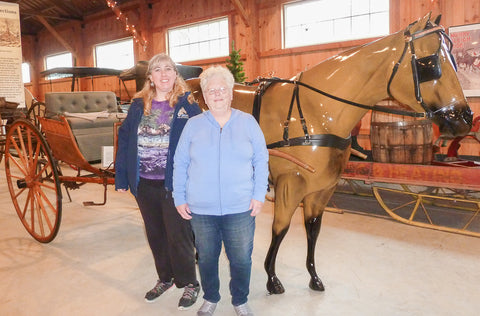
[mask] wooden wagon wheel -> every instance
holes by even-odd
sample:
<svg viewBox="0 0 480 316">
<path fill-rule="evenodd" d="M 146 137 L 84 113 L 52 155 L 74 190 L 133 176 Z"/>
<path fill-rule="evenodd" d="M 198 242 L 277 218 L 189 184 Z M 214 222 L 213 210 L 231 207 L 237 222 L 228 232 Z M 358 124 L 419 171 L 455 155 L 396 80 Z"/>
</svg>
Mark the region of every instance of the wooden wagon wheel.
<svg viewBox="0 0 480 316">
<path fill-rule="evenodd" d="M 403 185 L 396 187 L 391 187 L 373 186 L 372 190 L 378 202 L 391 217 L 401 222 L 412 225 L 427 228 L 473 236 L 480 237 L 478 231 L 471 230 L 474 225 L 478 226 L 480 219 L 480 202 L 476 200 L 463 199 L 437 195 L 426 194 L 424 190 L 417 192 L 410 187 Z"/>
<path fill-rule="evenodd" d="M 6 177 L 13 204 L 19 217 L 27 231 L 39 242 L 47 243 L 53 240 L 58 232 L 61 220 L 62 196 L 57 167 L 45 138 L 31 122 L 25 119 L 18 119 L 11 126 L 6 136 L 5 151 L 5 165 Z"/>
<path fill-rule="evenodd" d="M 34 123 L 34 125 L 38 128 L 40 128 L 38 117 L 45 117 L 46 109 L 46 107 L 44 103 L 39 101 L 34 101 L 28 110 L 26 116 L 30 121 Z"/>
</svg>

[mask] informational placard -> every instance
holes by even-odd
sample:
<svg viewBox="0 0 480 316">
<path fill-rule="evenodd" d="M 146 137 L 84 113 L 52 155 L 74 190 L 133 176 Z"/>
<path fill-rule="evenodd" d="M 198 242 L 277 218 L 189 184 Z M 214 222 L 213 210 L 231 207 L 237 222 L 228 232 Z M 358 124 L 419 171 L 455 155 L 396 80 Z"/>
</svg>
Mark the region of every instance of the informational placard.
<svg viewBox="0 0 480 316">
<path fill-rule="evenodd" d="M 24 86 L 22 79 L 22 58 L 21 35 L 20 22 L 19 5 L 15 3 L 9 3 L 0 1 L 0 97 L 4 97 L 6 101 L 20 103 L 20 107 L 25 106 Z"/>
</svg>

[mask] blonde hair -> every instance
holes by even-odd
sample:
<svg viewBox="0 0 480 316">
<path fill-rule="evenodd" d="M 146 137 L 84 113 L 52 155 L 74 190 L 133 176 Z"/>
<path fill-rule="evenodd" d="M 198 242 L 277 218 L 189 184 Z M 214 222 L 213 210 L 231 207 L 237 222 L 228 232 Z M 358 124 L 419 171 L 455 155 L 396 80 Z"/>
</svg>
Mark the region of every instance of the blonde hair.
<svg viewBox="0 0 480 316">
<path fill-rule="evenodd" d="M 151 111 L 152 101 L 156 94 L 156 90 L 154 85 L 151 80 L 150 76 L 153 70 L 157 67 L 159 63 L 166 62 L 170 64 L 175 71 L 176 77 L 174 85 L 171 91 L 167 95 L 167 100 L 169 101 L 169 105 L 173 108 L 178 101 L 178 98 L 186 94 L 185 93 L 190 91 L 189 87 L 180 75 L 176 66 L 172 59 L 164 53 L 161 53 L 154 56 L 150 59 L 146 73 L 146 78 L 145 83 L 142 89 L 134 95 L 134 98 L 142 98 L 144 102 L 144 115 L 149 115 Z M 190 93 L 187 99 L 190 104 L 195 102 L 194 96 Z"/>
</svg>

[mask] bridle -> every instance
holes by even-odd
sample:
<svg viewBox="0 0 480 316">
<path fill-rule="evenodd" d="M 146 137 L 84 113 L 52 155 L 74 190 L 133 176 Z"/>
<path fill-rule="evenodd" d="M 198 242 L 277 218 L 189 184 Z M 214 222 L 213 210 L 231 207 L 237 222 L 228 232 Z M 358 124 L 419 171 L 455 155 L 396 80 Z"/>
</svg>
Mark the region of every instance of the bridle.
<svg viewBox="0 0 480 316">
<path fill-rule="evenodd" d="M 390 90 L 391 84 L 396 74 L 398 69 L 404 58 L 409 47 L 410 48 L 411 60 L 411 64 L 413 79 L 415 95 L 417 101 L 425 111 L 422 117 L 431 118 L 439 111 L 445 111 L 449 106 L 444 107 L 437 110 L 433 111 L 426 105 L 421 94 L 420 83 L 426 82 L 438 79 L 442 76 L 442 71 L 440 63 L 439 53 L 443 44 L 441 42 L 436 53 L 428 56 L 417 59 L 415 51 L 414 41 L 427 35 L 434 33 L 439 34 L 442 41 L 446 38 L 450 44 L 448 52 L 454 67 L 456 70 L 456 64 L 451 52 L 453 46 L 451 40 L 445 32 L 443 26 L 434 26 L 411 34 L 409 29 L 405 30 L 404 34 L 405 42 L 404 48 L 400 58 L 393 68 L 392 73 L 388 82 L 387 91 L 390 97 L 394 99 Z"/>
</svg>

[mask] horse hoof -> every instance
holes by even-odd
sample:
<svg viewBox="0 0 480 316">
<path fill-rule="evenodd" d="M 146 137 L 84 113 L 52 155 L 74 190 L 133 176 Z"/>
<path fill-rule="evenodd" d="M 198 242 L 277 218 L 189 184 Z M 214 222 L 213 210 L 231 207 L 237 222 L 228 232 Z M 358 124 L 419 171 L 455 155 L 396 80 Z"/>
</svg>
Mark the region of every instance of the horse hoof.
<svg viewBox="0 0 480 316">
<path fill-rule="evenodd" d="M 322 282 L 319 278 L 312 278 L 310 281 L 309 285 L 310 289 L 317 291 L 323 291 L 325 290 L 324 286 Z"/>
<path fill-rule="evenodd" d="M 281 294 L 285 292 L 284 288 L 282 284 L 279 279 L 275 276 L 272 277 L 271 276 L 267 282 L 267 290 L 269 295 L 272 294 Z"/>
</svg>

